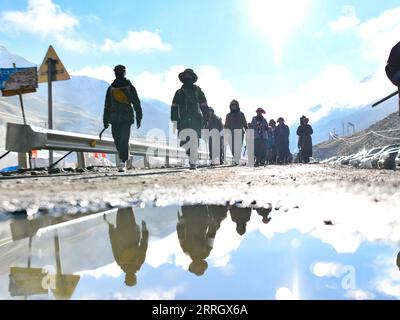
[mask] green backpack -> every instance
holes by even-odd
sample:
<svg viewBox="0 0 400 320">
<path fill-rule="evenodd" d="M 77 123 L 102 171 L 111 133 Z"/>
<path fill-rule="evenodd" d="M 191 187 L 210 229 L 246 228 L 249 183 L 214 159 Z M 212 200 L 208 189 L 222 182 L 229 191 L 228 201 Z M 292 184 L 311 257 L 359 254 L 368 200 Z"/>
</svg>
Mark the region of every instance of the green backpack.
<svg viewBox="0 0 400 320">
<path fill-rule="evenodd" d="M 201 89 L 197 87 L 195 90 L 187 89 L 180 89 L 179 96 L 180 94 L 179 112 L 180 118 L 183 117 L 189 116 L 189 115 L 193 116 L 198 115 L 201 119 L 202 115 L 199 100 L 199 94 Z"/>
</svg>

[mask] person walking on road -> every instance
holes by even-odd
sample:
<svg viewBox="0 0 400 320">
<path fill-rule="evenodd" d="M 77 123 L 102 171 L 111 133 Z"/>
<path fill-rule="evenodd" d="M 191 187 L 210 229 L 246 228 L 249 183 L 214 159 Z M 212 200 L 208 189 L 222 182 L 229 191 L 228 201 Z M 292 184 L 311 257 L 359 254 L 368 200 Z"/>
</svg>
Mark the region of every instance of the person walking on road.
<svg viewBox="0 0 400 320">
<path fill-rule="evenodd" d="M 310 157 L 312 157 L 312 139 L 311 135 L 313 134 L 313 130 L 312 127 L 307 123 L 309 123 L 309 119 L 307 117 L 303 116 L 300 119 L 300 125 L 297 130 L 297 134 L 299 137 L 298 142 L 299 154 L 299 158 L 300 162 L 305 163 L 309 163 L 310 161 Z"/>
<path fill-rule="evenodd" d="M 198 77 L 192 69 L 186 69 L 178 76 L 183 85 L 175 94 L 172 102 L 171 111 L 171 120 L 174 124 L 174 131 L 178 129 L 178 137 L 184 136 L 184 139 L 180 139 L 180 146 L 186 148 L 186 153 L 189 157 L 190 169 L 196 169 L 198 160 L 199 139 L 201 135 L 201 130 L 209 120 L 209 109 L 205 95 L 201 88 L 194 84 L 198 81 Z"/>
<path fill-rule="evenodd" d="M 266 164 L 265 163 L 266 154 L 267 150 L 268 126 L 267 120 L 262 116 L 265 114 L 265 110 L 259 107 L 256 111 L 257 116 L 253 117 L 252 121 L 249 127 L 254 130 L 254 145 L 255 165 L 257 166 Z"/>
<path fill-rule="evenodd" d="M 289 138 L 290 132 L 289 128 L 284 122 L 284 118 L 280 117 L 277 121 L 279 123 L 275 130 L 275 134 L 277 153 L 277 160 L 279 164 L 286 164 L 288 163 L 289 151 Z"/>
<path fill-rule="evenodd" d="M 268 131 L 267 146 L 267 163 L 270 164 L 276 164 L 276 159 L 277 155 L 276 154 L 276 149 L 275 132 L 276 124 L 275 120 L 271 119 L 269 123 Z"/>
<path fill-rule="evenodd" d="M 230 113 L 227 114 L 224 128 L 227 129 L 227 138 L 233 157 L 233 164 L 238 165 L 240 162 L 241 152 L 243 145 L 244 135 L 245 131 L 249 128 L 244 114 L 240 110 L 239 102 L 237 100 L 233 100 L 230 104 Z"/>
<path fill-rule="evenodd" d="M 136 114 L 136 119 L 137 129 L 141 127 L 142 113 L 141 104 L 136 90 L 130 81 L 125 77 L 126 73 L 126 68 L 122 65 L 117 65 L 114 69 L 116 80 L 108 87 L 106 95 L 103 116 L 103 122 L 104 128 L 108 128 L 111 123 L 112 134 L 117 151 L 119 156 L 120 162 L 118 165 L 119 172 L 123 172 L 132 167 L 132 157 L 129 157 L 129 139 L 131 130 L 131 126 L 135 121 L 134 110 Z"/>
<path fill-rule="evenodd" d="M 215 165 L 218 158 L 219 160 L 219 164 L 222 165 L 224 157 L 224 147 L 223 130 L 223 126 L 222 119 L 215 114 L 214 109 L 210 107 L 209 110 L 209 114 L 210 116 L 207 129 L 210 131 L 209 144 L 208 146 L 211 163 L 211 165 Z M 212 130 L 218 130 L 218 139 L 215 143 L 219 142 L 219 148 L 215 148 L 213 141 L 215 139 Z M 213 150 L 213 147 L 218 150 Z"/>
</svg>

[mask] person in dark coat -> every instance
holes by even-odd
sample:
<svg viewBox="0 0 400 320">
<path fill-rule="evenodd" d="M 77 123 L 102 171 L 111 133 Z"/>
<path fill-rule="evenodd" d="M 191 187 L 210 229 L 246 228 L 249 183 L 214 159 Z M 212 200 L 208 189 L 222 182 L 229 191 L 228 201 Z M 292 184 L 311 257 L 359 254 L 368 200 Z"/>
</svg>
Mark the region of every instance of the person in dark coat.
<svg viewBox="0 0 400 320">
<path fill-rule="evenodd" d="M 236 223 L 236 230 L 238 234 L 242 236 L 245 234 L 246 230 L 247 224 L 251 217 L 251 208 L 240 208 L 236 206 L 232 206 L 229 210 L 230 212 L 232 221 Z"/>
<path fill-rule="evenodd" d="M 312 157 L 312 139 L 311 135 L 313 134 L 313 130 L 311 126 L 309 124 L 308 125 L 309 119 L 304 116 L 303 115 L 300 119 L 300 125 L 297 130 L 297 134 L 299 137 L 298 142 L 299 154 L 299 158 L 300 162 L 305 163 L 309 163 L 310 161 L 310 157 Z"/>
<path fill-rule="evenodd" d="M 136 119 L 137 129 L 139 129 L 141 125 L 142 115 L 142 110 L 140 101 L 136 89 L 128 79 L 125 78 L 126 70 L 125 66 L 119 65 L 114 68 L 116 78 L 112 84 L 108 87 L 106 95 L 103 116 L 103 122 L 104 128 L 108 128 L 111 122 L 112 128 L 112 134 L 116 148 L 121 162 L 118 164 L 119 171 L 125 171 L 127 168 L 130 169 L 130 165 L 125 163 L 129 157 L 129 141 L 131 126 L 135 120 L 134 110 L 136 114 Z"/>
<path fill-rule="evenodd" d="M 216 116 L 213 108 L 209 107 L 209 114 L 210 116 L 207 129 L 210 131 L 209 144 L 209 151 L 210 159 L 213 165 L 216 159 L 219 159 L 219 163 L 223 165 L 224 151 L 223 126 L 222 120 L 221 118 Z M 220 145 L 219 149 L 216 153 L 213 149 L 213 137 L 212 130 L 217 130 L 218 132 L 218 137 Z"/>
<path fill-rule="evenodd" d="M 118 210 L 116 217 L 116 226 L 109 222 L 104 215 L 104 220 L 109 224 L 109 234 L 113 255 L 116 262 L 126 274 L 125 279 L 125 284 L 128 286 L 134 286 L 137 282 L 137 278 L 136 274 L 140 269 L 145 260 L 148 245 L 149 233 L 146 226 L 146 224 L 143 220 L 140 228 L 136 223 L 134 214 L 132 208 L 126 208 Z"/>
<path fill-rule="evenodd" d="M 279 164 L 287 164 L 288 162 L 289 140 L 290 131 L 288 126 L 284 123 L 284 119 L 281 117 L 276 121 L 279 123 L 275 130 L 275 136 L 277 152 L 277 160 Z"/>
<path fill-rule="evenodd" d="M 249 128 L 244 114 L 240 110 L 239 102 L 237 100 L 233 100 L 230 104 L 230 113 L 227 114 L 225 122 L 225 129 L 227 129 L 227 133 L 229 134 L 228 141 L 234 159 L 233 164 L 239 164 L 241 155 L 241 149 L 242 151 L 245 130 Z"/>
<path fill-rule="evenodd" d="M 254 146 L 255 164 L 256 166 L 265 164 L 265 161 L 267 149 L 268 128 L 268 124 L 266 120 L 263 116 L 265 114 L 265 110 L 261 108 L 256 109 L 257 116 L 253 117 L 252 121 L 249 127 L 254 130 Z"/>
<path fill-rule="evenodd" d="M 268 131 L 267 146 L 267 163 L 270 164 L 276 164 L 276 159 L 277 155 L 276 151 L 276 147 L 275 132 L 276 124 L 275 120 L 271 119 L 269 123 Z"/>
<path fill-rule="evenodd" d="M 189 266 L 189 271 L 199 276 L 203 275 L 208 266 L 206 259 L 209 255 L 213 247 L 214 240 L 221 221 L 223 220 L 223 215 L 218 215 L 214 219 L 210 214 L 208 206 L 204 205 L 196 205 L 192 206 L 182 206 L 181 211 L 181 216 L 178 212 L 177 234 L 182 250 L 193 260 Z"/>
<path fill-rule="evenodd" d="M 171 107 L 171 121 L 175 123 L 178 130 L 178 137 L 184 129 L 192 129 L 197 136 L 196 141 L 192 141 L 189 137 L 185 137 L 186 139 L 180 141 L 180 145 L 186 147 L 186 152 L 189 157 L 190 163 L 190 169 L 196 169 L 198 160 L 198 155 L 199 139 L 201 136 L 201 130 L 208 121 L 209 119 L 209 109 L 205 95 L 201 88 L 196 85 L 198 78 L 192 69 L 187 69 L 179 74 L 179 79 L 183 84 L 181 88 L 177 90 L 174 96 Z"/>
<path fill-rule="evenodd" d="M 385 70 L 388 77 L 395 86 L 400 87 L 400 42 L 394 46 L 391 50 Z"/>
</svg>

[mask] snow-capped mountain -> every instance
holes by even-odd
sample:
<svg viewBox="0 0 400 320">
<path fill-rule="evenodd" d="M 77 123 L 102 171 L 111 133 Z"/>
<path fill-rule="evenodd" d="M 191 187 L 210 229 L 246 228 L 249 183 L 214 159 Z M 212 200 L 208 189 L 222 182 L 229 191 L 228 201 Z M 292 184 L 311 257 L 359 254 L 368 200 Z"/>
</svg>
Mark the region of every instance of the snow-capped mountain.
<svg viewBox="0 0 400 320">
<path fill-rule="evenodd" d="M 10 52 L 9 52 L 7 48 L 1 45 L 0 46 L 0 68 L 13 68 L 13 63 L 15 63 L 17 68 L 18 67 L 32 67 L 36 66 L 36 65 L 17 55 Z"/>
</svg>

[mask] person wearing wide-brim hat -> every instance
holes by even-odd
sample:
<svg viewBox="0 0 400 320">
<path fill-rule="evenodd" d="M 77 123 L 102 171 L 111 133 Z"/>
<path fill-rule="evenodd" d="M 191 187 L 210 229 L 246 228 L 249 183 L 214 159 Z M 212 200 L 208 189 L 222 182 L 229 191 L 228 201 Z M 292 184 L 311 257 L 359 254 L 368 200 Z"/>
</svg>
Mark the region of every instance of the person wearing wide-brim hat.
<svg viewBox="0 0 400 320">
<path fill-rule="evenodd" d="M 181 82 L 185 84 L 186 83 L 191 83 L 193 84 L 197 82 L 198 78 L 198 77 L 193 70 L 194 69 L 187 68 L 189 69 L 186 69 L 182 72 L 180 73 L 178 77 Z"/>
<path fill-rule="evenodd" d="M 312 139 L 311 135 L 313 134 L 313 130 L 311 126 L 308 124 L 309 120 L 306 116 L 303 115 L 300 119 L 300 124 L 296 132 L 299 137 L 298 140 L 299 158 L 300 162 L 305 163 L 309 163 L 310 161 L 310 157 L 312 157 Z"/>
<path fill-rule="evenodd" d="M 262 108 L 258 108 L 256 111 L 257 115 L 253 118 L 251 123 L 250 128 L 254 130 L 254 148 L 255 164 L 256 166 L 265 164 L 267 149 L 268 128 L 268 124 L 266 120 L 263 116 L 265 114 L 265 110 Z"/>
<path fill-rule="evenodd" d="M 288 163 L 289 151 L 289 138 L 290 132 L 289 128 L 285 123 L 285 121 L 283 117 L 279 117 L 277 121 L 279 123 L 277 127 L 275 129 L 275 135 L 277 154 L 277 160 L 279 164 L 286 164 Z"/>
<path fill-rule="evenodd" d="M 198 161 L 198 148 L 201 129 L 205 127 L 209 119 L 209 110 L 206 98 L 201 88 L 194 84 L 198 81 L 198 77 L 192 69 L 186 69 L 178 75 L 179 80 L 183 83 L 182 87 L 175 92 L 171 107 L 171 120 L 174 125 L 174 131 L 178 128 L 178 137 L 183 130 L 185 130 L 184 140 L 180 140 L 180 146 L 185 147 L 190 163 L 190 169 L 195 169 Z M 184 129 L 191 129 L 191 133 L 189 137 L 186 133 L 189 132 Z"/>
</svg>

